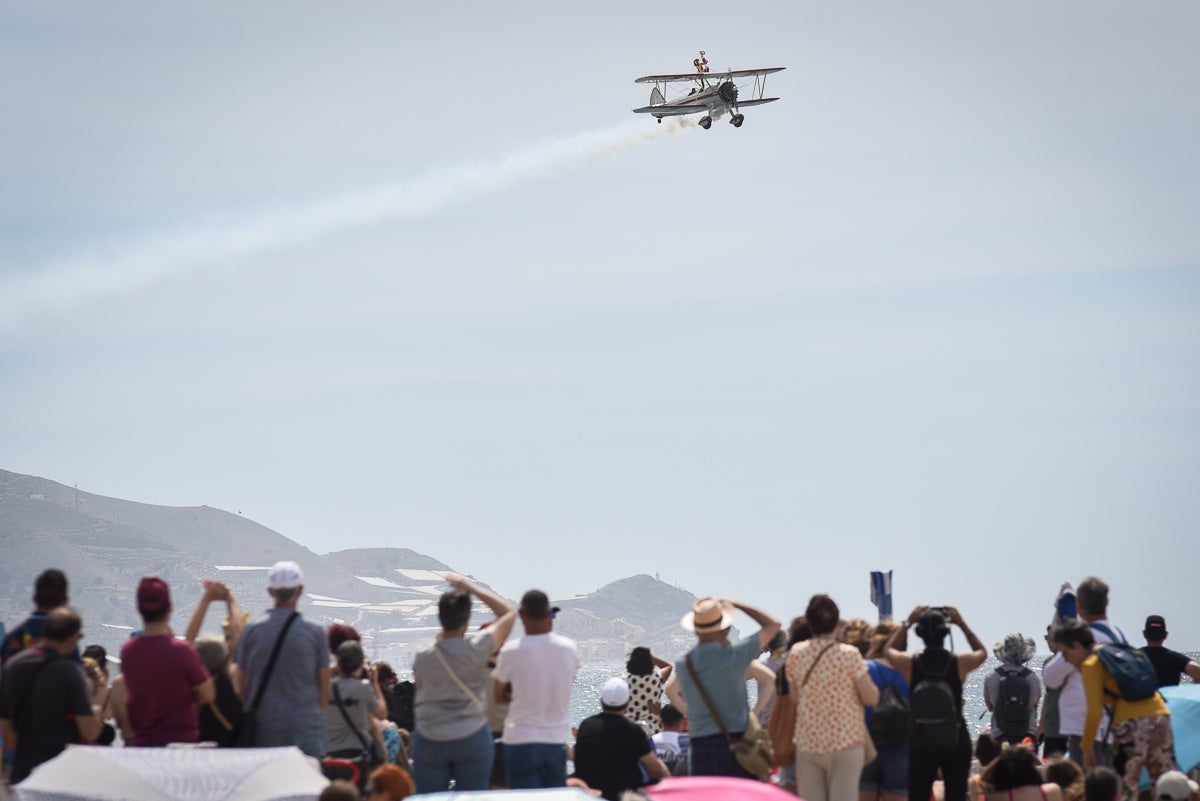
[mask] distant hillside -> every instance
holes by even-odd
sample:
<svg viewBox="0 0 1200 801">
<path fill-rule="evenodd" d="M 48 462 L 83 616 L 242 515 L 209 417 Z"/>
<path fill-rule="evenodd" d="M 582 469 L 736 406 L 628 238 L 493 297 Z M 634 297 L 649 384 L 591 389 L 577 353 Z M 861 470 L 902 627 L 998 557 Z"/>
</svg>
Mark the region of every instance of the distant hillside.
<svg viewBox="0 0 1200 801">
<path fill-rule="evenodd" d="M 436 599 L 446 587 L 442 574 L 452 567 L 410 548 L 349 549 L 320 556 L 281 534 L 243 516 L 210 507 L 166 507 L 112 498 L 80 491 L 51 480 L 0 470 L 0 620 L 13 626 L 29 612 L 32 581 L 45 567 L 63 568 L 70 581 L 71 602 L 84 616 L 89 642 L 98 642 L 115 652 L 130 630 L 140 626 L 133 595 L 142 575 L 161 574 L 172 586 L 176 629 L 182 631 L 198 599 L 202 578 L 218 578 L 229 584 L 244 607 L 255 615 L 268 606 L 264 572 L 274 561 L 295 559 L 306 573 L 305 615 L 322 623 L 341 620 L 359 628 L 373 655 L 396 659 L 398 668 L 406 665 L 412 651 L 428 643 L 436 623 Z M 677 624 L 695 596 L 644 574 L 608 584 L 589 595 L 554 602 L 562 608 L 555 629 L 579 641 L 586 661 L 622 661 L 633 645 L 647 645 L 671 658 L 689 641 Z M 206 629 L 216 630 L 221 612 L 213 611 Z"/>
<path fill-rule="evenodd" d="M 383 569 L 410 569 L 451 571 L 450 567 L 436 559 L 406 548 L 360 548 L 333 552 L 325 555 L 323 559 L 339 567 L 356 575 L 373 575 Z"/>
<path fill-rule="evenodd" d="M 623 661 L 633 646 L 644 645 L 666 658 L 673 658 L 695 639 L 679 627 L 680 618 L 690 609 L 697 596 L 644 574 L 612 582 L 587 596 L 553 601 L 561 610 L 555 625 L 555 630 L 580 642 L 592 642 L 589 655 L 600 661 Z"/>
</svg>

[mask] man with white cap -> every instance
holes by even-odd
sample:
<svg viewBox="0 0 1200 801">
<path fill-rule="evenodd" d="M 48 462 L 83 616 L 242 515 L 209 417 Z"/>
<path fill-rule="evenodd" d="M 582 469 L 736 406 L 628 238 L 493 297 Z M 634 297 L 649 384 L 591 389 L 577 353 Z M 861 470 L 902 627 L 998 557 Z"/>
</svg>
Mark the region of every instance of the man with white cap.
<svg viewBox="0 0 1200 801">
<path fill-rule="evenodd" d="M 687 712 L 690 724 L 689 762 L 691 775 L 721 775 L 754 778 L 737 763 L 722 728 L 735 740 L 740 738 L 748 726 L 749 705 L 746 689 L 746 671 L 780 629 L 780 622 L 761 610 L 730 600 L 705 597 L 695 601 L 692 611 L 682 617 L 681 626 L 697 635 L 698 644 L 675 664 L 674 676 L 678 680 L 668 686 L 668 694 L 674 704 Z M 743 612 L 762 627 L 757 633 L 734 644 L 730 643 L 729 634 L 737 610 Z M 696 683 L 697 678 L 703 685 L 704 696 Z"/>
<path fill-rule="evenodd" d="M 237 689 L 246 711 L 256 709 L 252 746 L 263 747 L 295 745 L 308 755 L 319 758 L 324 754 L 326 721 L 324 711 L 329 699 L 331 671 L 324 630 L 320 625 L 301 619 L 296 607 L 303 591 L 303 572 L 294 561 L 281 561 L 272 566 L 268 575 L 268 591 L 275 605 L 259 619 L 246 625 L 237 643 L 233 662 L 238 666 Z M 268 677 L 267 669 L 278 643 L 278 655 Z"/>
<path fill-rule="evenodd" d="M 1174 770 L 1161 775 L 1155 785 L 1154 801 L 1198 801 L 1200 797 L 1200 784 L 1190 779 L 1182 771 Z"/>
<path fill-rule="evenodd" d="M 641 726 L 626 719 L 624 712 L 630 701 L 630 688 L 622 678 L 615 677 L 608 680 L 603 686 L 600 697 L 603 713 L 584 719 L 577 729 L 574 756 L 576 776 L 601 793 L 606 800 L 617 801 L 624 791 L 637 789 L 645 783 L 641 767 L 653 782 L 669 776 L 669 771 L 651 747 L 649 739 Z"/>
</svg>

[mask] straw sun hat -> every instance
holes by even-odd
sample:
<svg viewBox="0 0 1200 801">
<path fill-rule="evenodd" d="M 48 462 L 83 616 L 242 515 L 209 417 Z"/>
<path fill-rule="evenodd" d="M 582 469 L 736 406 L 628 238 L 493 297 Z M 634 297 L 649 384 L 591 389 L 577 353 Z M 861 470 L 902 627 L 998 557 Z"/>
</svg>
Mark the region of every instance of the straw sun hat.
<svg viewBox="0 0 1200 801">
<path fill-rule="evenodd" d="M 721 631 L 731 626 L 735 616 L 735 610 L 729 602 L 719 600 L 710 596 L 698 599 L 693 605 L 692 610 L 682 617 L 680 624 L 685 630 L 700 633 Z"/>
</svg>

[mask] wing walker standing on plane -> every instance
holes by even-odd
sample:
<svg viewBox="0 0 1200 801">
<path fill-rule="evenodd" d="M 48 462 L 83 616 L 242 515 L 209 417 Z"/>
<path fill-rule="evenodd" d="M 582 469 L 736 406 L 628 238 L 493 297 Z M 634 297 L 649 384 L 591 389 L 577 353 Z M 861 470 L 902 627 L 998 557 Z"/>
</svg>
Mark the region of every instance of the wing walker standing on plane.
<svg viewBox="0 0 1200 801">
<path fill-rule="evenodd" d="M 635 83 L 654 83 L 649 105 L 634 109 L 634 113 L 650 113 L 661 123 L 663 117 L 704 113 L 697 123 L 707 131 L 715 119 L 726 113 L 731 114 L 729 122 L 739 128 L 745 119 L 739 107 L 760 105 L 775 101 L 778 97 L 764 97 L 766 76 L 786 69 L 781 67 L 746 70 L 728 70 L 724 73 L 710 74 L 705 52 L 700 50 L 700 57 L 692 61 L 696 72 L 645 76 L 636 79 Z M 690 82 L 696 84 L 688 93 L 667 102 L 665 96 L 666 83 Z M 750 99 L 739 100 L 739 90 L 734 79 L 754 78 Z"/>
</svg>

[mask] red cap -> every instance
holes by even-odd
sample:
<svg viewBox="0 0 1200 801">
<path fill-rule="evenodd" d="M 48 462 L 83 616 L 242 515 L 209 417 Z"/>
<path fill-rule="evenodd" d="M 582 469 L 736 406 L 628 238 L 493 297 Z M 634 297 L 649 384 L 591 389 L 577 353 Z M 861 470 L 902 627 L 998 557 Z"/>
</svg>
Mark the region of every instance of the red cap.
<svg viewBox="0 0 1200 801">
<path fill-rule="evenodd" d="M 142 579 L 137 590 L 137 608 L 142 609 L 157 609 L 170 603 L 169 587 L 164 580 L 156 576 L 147 576 Z"/>
</svg>

